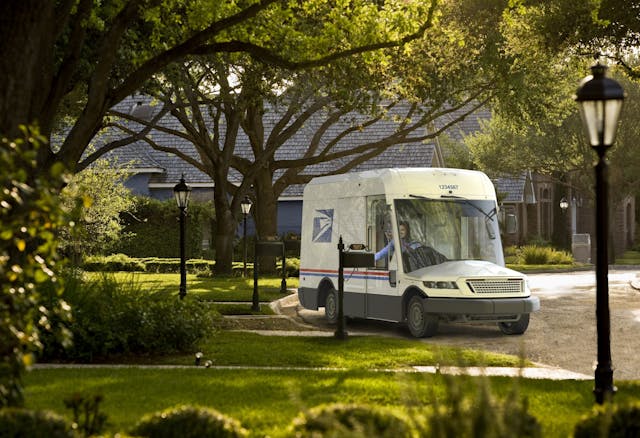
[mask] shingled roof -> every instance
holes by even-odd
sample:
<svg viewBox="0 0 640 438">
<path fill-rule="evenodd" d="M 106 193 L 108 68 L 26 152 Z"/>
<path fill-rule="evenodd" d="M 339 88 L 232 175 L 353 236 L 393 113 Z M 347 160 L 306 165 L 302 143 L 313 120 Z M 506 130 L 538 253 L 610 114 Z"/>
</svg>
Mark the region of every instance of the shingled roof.
<svg viewBox="0 0 640 438">
<path fill-rule="evenodd" d="M 204 187 L 213 186 L 212 178 L 173 154 L 157 151 L 144 141 L 140 140 L 110 152 L 109 156 L 123 163 L 131 163 L 134 171 L 140 173 L 150 173 L 149 187 L 172 186 L 183 174 L 190 185 Z M 351 170 L 356 171 L 388 167 L 417 167 L 444 166 L 435 142 L 399 143 L 390 147 L 382 153 L 356 166 Z M 307 150 L 311 139 L 320 125 L 326 118 L 326 114 L 317 113 L 276 152 L 275 159 L 280 160 L 301 158 Z M 360 130 L 353 131 L 339 141 L 335 150 L 349 150 L 361 145 L 386 137 L 398 127 L 392 115 Z M 161 104 L 155 105 L 149 96 L 137 95 L 126 99 L 113 108 L 119 111 L 149 120 L 160 111 Z M 153 129 L 148 136 L 161 145 L 176 148 L 193 157 L 199 157 L 193 145 L 180 137 Z M 489 117 L 486 111 L 473 114 L 446 132 L 453 138 L 459 140 L 465 135 L 478 130 L 481 119 Z M 323 137 L 325 145 L 345 129 L 363 122 L 366 117 L 353 113 L 337 124 L 331 126 Z M 308 166 L 303 172 L 307 175 L 318 175 L 334 171 L 352 160 L 354 156 Z M 253 154 L 246 136 L 240 129 L 235 153 L 252 160 Z M 279 112 L 266 110 L 263 120 L 266 136 L 279 120 Z M 124 135 L 114 128 L 100 135 L 96 142 L 96 147 Z M 172 128 L 179 131 L 183 129 L 175 118 L 166 114 L 160 122 L 163 126 Z M 282 196 L 289 197 L 301 196 L 303 185 L 293 185 Z M 232 183 L 239 183 L 243 177 L 231 168 L 229 178 Z M 445 126 L 455 114 L 441 118 L 436 123 L 436 127 Z M 409 105 L 405 104 L 395 107 L 396 115 L 404 115 Z M 127 125 L 132 129 L 140 129 L 141 125 L 129 121 Z"/>
<path fill-rule="evenodd" d="M 500 200 L 505 203 L 521 203 L 532 204 L 536 202 L 532 179 L 530 170 L 515 177 L 509 176 L 504 176 L 494 179 L 494 183 L 498 197 L 505 196 Z"/>
</svg>

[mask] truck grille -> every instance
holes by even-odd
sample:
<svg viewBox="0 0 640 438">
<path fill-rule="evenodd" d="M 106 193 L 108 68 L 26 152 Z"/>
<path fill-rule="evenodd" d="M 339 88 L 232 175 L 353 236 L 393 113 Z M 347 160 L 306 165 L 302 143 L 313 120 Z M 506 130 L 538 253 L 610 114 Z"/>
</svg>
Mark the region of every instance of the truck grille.
<svg viewBox="0 0 640 438">
<path fill-rule="evenodd" d="M 518 294 L 523 292 L 524 280 L 522 279 L 505 279 L 503 280 L 468 280 L 467 284 L 473 293 L 482 294 Z"/>
</svg>

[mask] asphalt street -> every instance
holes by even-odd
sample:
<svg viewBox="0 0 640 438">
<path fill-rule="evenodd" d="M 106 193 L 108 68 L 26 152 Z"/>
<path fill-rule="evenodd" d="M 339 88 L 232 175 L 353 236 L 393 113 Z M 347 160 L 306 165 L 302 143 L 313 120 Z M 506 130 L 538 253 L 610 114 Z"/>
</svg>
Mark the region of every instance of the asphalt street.
<svg viewBox="0 0 640 438">
<path fill-rule="evenodd" d="M 422 341 L 432 343 L 458 346 L 523 356 L 531 361 L 592 376 L 597 354 L 595 307 L 595 271 L 580 271 L 578 272 L 529 274 L 532 293 L 540 298 L 541 310 L 532 315 L 529 328 L 525 334 L 520 336 L 509 336 L 502 334 L 495 324 L 441 324 L 437 335 Z M 640 270 L 609 269 L 609 295 L 611 326 L 611 345 L 614 379 L 640 379 L 640 291 L 632 287 L 638 278 Z M 357 320 L 348 322 L 347 330 L 351 333 L 377 334 L 411 338 L 408 330 L 398 324 L 372 321 Z M 332 328 L 324 320 L 323 308 L 316 312 L 297 307 L 297 313 L 304 321 L 320 329 L 328 330 Z"/>
</svg>

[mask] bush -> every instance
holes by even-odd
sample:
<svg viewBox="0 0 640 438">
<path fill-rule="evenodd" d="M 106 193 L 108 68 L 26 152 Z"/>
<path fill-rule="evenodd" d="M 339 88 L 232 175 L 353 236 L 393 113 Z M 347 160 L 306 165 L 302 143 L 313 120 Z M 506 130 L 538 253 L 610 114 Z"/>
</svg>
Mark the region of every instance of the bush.
<svg viewBox="0 0 640 438">
<path fill-rule="evenodd" d="M 640 437 L 640 404 L 634 404 L 621 406 L 614 408 L 610 403 L 598 409 L 592 414 L 582 419 L 574 428 L 574 438 L 580 438 L 603 437 L 615 438 Z"/>
<path fill-rule="evenodd" d="M 73 320 L 69 327 L 73 336 L 73 347 L 65 349 L 53 338 L 45 338 L 45 357 L 86 361 L 115 354 L 164 354 L 189 350 L 193 345 L 213 330 L 216 313 L 205 304 L 187 299 L 179 300 L 174 296 L 161 298 L 141 291 L 133 279 L 128 283 L 120 283 L 107 274 L 88 282 L 73 276 L 67 280 L 63 297 L 73 308 Z"/>
<path fill-rule="evenodd" d="M 108 256 L 91 256 L 84 259 L 83 268 L 88 271 L 97 271 L 110 272 L 125 271 L 130 272 L 141 271 L 145 271 L 146 268 L 144 263 L 139 260 L 120 253 L 121 254 L 115 254 Z"/>
<path fill-rule="evenodd" d="M 332 404 L 319 406 L 299 415 L 294 420 L 288 431 L 295 437 L 391 437 L 395 438 L 410 437 L 415 435 L 411 424 L 388 409 L 364 405 Z"/>
<path fill-rule="evenodd" d="M 178 257 L 180 247 L 178 219 L 179 215 L 174 199 L 160 201 L 140 196 L 136 201 L 136 211 L 131 215 L 126 215 L 121 218 L 125 226 L 124 231 L 126 236 L 109 248 L 110 252 L 123 253 L 133 257 Z M 201 257 L 203 253 L 202 245 L 204 228 L 212 228 L 214 209 L 210 202 L 205 203 L 193 201 L 189 205 L 187 220 L 187 229 L 185 246 L 187 258 Z"/>
<path fill-rule="evenodd" d="M 535 265 L 548 264 L 553 250 L 548 247 L 541 247 L 534 245 L 528 245 L 521 248 L 521 260 L 523 264 L 531 265 Z"/>
<path fill-rule="evenodd" d="M 67 438 L 74 437 L 71 427 L 63 418 L 51 412 L 45 411 L 38 411 L 16 408 L 5 408 L 0 410 L 0 437 L 7 438 Z"/>
<path fill-rule="evenodd" d="M 162 258 L 154 257 L 152 258 L 146 258 L 142 259 L 147 272 L 164 273 L 178 273 L 180 270 L 180 258 Z M 203 275 L 209 275 L 212 273 L 215 262 L 210 260 L 196 259 L 190 259 L 185 262 L 186 269 L 188 273 Z"/>
<path fill-rule="evenodd" d="M 135 436 L 159 438 L 172 438 L 176 437 L 187 438 L 227 438 L 246 437 L 248 433 L 237 420 L 224 415 L 211 408 L 188 406 L 182 406 L 145 416 L 130 433 Z"/>
<path fill-rule="evenodd" d="M 547 246 L 528 245 L 522 247 L 517 251 L 516 264 L 534 265 L 557 264 L 573 264 L 574 260 L 572 255 L 565 251 L 559 251 L 551 247 Z M 509 261 L 514 262 L 512 258 Z"/>
</svg>

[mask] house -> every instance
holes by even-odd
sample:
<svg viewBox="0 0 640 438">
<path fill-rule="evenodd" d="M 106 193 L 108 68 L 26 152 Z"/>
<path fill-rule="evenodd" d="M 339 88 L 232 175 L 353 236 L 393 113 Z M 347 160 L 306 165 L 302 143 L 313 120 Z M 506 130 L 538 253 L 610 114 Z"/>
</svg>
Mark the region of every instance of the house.
<svg viewBox="0 0 640 438">
<path fill-rule="evenodd" d="M 504 235 L 504 245 L 521 245 L 533 239 L 550 241 L 559 236 L 567 242 L 565 246 L 569 248 L 574 235 L 593 234 L 593 207 L 587 202 L 578 203 L 572 195 L 569 212 L 563 212 L 559 205 L 561 191 L 550 179 L 528 172 L 515 176 L 511 175 L 495 178 L 494 183 L 503 211 L 501 215 L 515 217 L 517 227 Z M 153 148 L 142 139 L 112 151 L 108 155 L 122 163 L 132 163 L 132 175 L 126 184 L 136 194 L 161 199 L 173 198 L 172 189 L 182 176 L 192 188 L 192 198 L 201 201 L 213 201 L 213 182 L 207 175 L 176 156 Z M 384 152 L 357 165 L 351 170 L 356 171 L 387 167 L 446 167 L 446 159 L 437 139 L 426 143 L 407 143 L 393 145 Z M 300 233 L 303 185 L 294 185 L 287 188 L 278 201 L 278 234 L 283 235 Z M 612 229 L 616 230 L 613 248 L 618 255 L 635 241 L 635 202 L 630 197 L 615 213 Z M 340 140 L 339 147 L 350 149 L 364 142 L 386 135 L 397 126 L 390 120 L 384 120 L 355 131 Z M 279 150 L 276 158 L 299 158 L 307 148 L 309 140 L 321 120 L 312 119 Z M 117 105 L 116 110 L 150 120 L 160 110 L 146 96 L 133 96 Z M 446 131 L 451 138 L 458 140 L 480 129 L 480 121 L 489 117 L 488 111 L 479 111 L 469 116 Z M 195 148 L 182 138 L 153 129 L 149 135 L 159 144 L 177 148 L 184 153 L 197 158 Z M 320 163 L 305 169 L 308 174 L 322 174 L 335 169 L 345 162 Z M 235 152 L 252 158 L 248 140 L 241 132 Z M 114 130 L 97 139 L 96 148 L 123 134 Z M 267 111 L 263 119 L 267 133 L 276 122 L 277 114 Z M 342 126 L 333 126 L 327 134 L 329 138 L 348 126 L 345 121 Z M 162 118 L 162 125 L 176 126 L 177 122 L 169 115 Z M 236 184 L 241 182 L 242 175 L 230 172 L 230 182 Z M 448 115 L 437 121 L 436 126 L 443 126 L 456 115 Z M 249 221 L 249 235 L 254 233 L 253 224 Z"/>
</svg>

